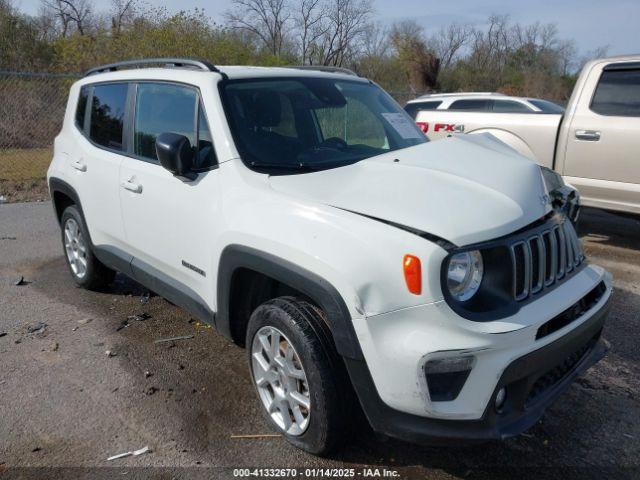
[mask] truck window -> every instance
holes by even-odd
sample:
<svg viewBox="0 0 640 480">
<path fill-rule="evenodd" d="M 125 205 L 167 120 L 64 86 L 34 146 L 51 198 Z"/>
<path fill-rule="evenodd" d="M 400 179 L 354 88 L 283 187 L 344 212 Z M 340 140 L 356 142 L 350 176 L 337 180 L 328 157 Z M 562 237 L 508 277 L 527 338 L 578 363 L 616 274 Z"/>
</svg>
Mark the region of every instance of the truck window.
<svg viewBox="0 0 640 480">
<path fill-rule="evenodd" d="M 510 100 L 493 100 L 493 112 L 504 113 L 532 113 L 532 110 L 528 108 L 525 104 L 518 102 Z"/>
<path fill-rule="evenodd" d="M 424 102 L 412 102 L 405 105 L 404 109 L 412 118 L 416 119 L 417 115 L 420 111 L 427 110 L 434 110 L 438 108 L 442 103 L 442 101 L 426 101 Z"/>
<path fill-rule="evenodd" d="M 453 102 L 449 108 L 449 110 L 459 110 L 470 111 L 483 112 L 492 111 L 493 100 L 485 99 L 464 99 L 462 100 L 458 100 Z"/>
<path fill-rule="evenodd" d="M 610 70 L 605 69 L 602 73 L 592 100 L 591 106 L 591 110 L 602 115 L 636 117 L 640 116 L 640 69 L 621 69 L 613 68 Z"/>
<path fill-rule="evenodd" d="M 192 146 L 196 146 L 196 120 L 197 94 L 195 89 L 171 84 L 151 83 L 140 83 L 137 92 L 134 126 L 134 153 L 139 156 L 153 160 L 157 160 L 155 148 L 155 139 L 160 133 L 170 132 L 186 136 Z"/>
<path fill-rule="evenodd" d="M 97 144 L 115 150 L 122 150 L 123 146 L 123 125 L 128 87 L 128 83 L 111 83 L 113 84 L 96 85 L 93 90 L 93 94 L 91 102 L 90 133 L 91 140 Z"/>
</svg>

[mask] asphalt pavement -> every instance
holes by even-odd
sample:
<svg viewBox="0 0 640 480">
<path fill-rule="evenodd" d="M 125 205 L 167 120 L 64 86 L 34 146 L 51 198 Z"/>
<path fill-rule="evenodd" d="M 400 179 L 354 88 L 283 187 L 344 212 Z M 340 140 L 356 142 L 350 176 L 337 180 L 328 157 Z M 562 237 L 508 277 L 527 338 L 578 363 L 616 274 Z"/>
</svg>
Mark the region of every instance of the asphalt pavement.
<svg viewBox="0 0 640 480">
<path fill-rule="evenodd" d="M 354 471 L 355 477 L 367 477 L 367 473 L 407 478 L 499 478 L 512 476 L 538 478 L 636 478 L 640 477 L 640 346 L 638 342 L 640 307 L 640 221 L 594 210 L 583 212 L 579 228 L 590 261 L 607 267 L 614 275 L 615 294 L 604 337 L 613 345 L 607 357 L 564 393 L 536 426 L 517 438 L 471 446 L 421 447 L 392 440 L 382 441 L 356 418 L 346 447 L 329 458 L 316 458 L 290 446 L 279 436 L 270 436 L 248 376 L 246 353 L 159 296 L 151 296 L 145 304 L 144 288 L 119 274 L 113 287 L 101 294 L 76 288 L 67 271 L 51 203 L 0 204 L 0 464 L 0 478 L 58 477 L 117 478 L 241 478 L 239 468 L 293 468 L 325 479 Z M 108 461 L 109 456 L 149 446 L 151 453 Z M 155 344 L 156 339 L 193 335 L 188 339 Z M 320 471 L 311 468 L 348 469 Z M 23 276 L 24 285 L 14 285 Z"/>
</svg>

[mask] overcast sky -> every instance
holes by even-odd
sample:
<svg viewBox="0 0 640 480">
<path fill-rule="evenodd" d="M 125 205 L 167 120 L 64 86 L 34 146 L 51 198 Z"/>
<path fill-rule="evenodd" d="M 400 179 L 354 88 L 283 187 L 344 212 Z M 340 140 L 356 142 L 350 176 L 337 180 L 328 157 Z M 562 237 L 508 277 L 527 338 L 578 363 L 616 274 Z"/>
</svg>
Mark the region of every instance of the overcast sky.
<svg viewBox="0 0 640 480">
<path fill-rule="evenodd" d="M 609 54 L 640 53 L 640 1 L 635 0 L 521 0 L 501 1 L 497 0 L 374 0 L 377 20 L 388 23 L 404 19 L 414 19 L 424 26 L 428 33 L 452 22 L 482 24 L 488 16 L 494 13 L 511 15 L 512 20 L 523 23 L 533 23 L 537 21 L 557 24 L 562 37 L 575 40 L 581 54 L 602 46 L 609 45 Z M 165 4 L 172 11 L 197 7 L 202 8 L 216 20 L 222 21 L 221 15 L 230 5 L 230 0 L 147 0 L 150 4 L 159 5 Z M 14 0 L 15 5 L 27 13 L 36 14 L 41 0 Z M 93 1 L 98 8 L 103 4 L 108 6 L 109 2 Z"/>
</svg>

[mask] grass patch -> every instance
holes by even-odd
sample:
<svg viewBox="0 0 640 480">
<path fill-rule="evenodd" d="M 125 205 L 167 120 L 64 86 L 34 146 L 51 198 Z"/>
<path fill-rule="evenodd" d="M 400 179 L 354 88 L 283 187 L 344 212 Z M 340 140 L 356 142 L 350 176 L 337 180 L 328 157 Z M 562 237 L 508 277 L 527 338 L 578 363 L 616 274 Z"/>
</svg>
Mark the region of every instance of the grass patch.
<svg viewBox="0 0 640 480">
<path fill-rule="evenodd" d="M 5 180 L 15 182 L 21 182 L 40 179 L 44 179 L 49 165 L 53 156 L 51 148 L 43 148 L 41 149 L 0 149 L 0 180 Z"/>
</svg>

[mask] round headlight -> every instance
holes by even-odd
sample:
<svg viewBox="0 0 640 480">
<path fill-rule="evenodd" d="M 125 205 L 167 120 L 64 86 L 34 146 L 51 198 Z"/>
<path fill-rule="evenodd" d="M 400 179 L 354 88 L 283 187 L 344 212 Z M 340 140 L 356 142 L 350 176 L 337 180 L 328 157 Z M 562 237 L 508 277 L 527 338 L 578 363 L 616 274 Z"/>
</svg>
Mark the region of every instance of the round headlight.
<svg viewBox="0 0 640 480">
<path fill-rule="evenodd" d="M 465 301 L 470 299 L 479 290 L 483 275 L 483 266 L 482 255 L 478 250 L 454 254 L 449 261 L 447 275 L 447 286 L 452 297 L 459 301 Z"/>
</svg>

